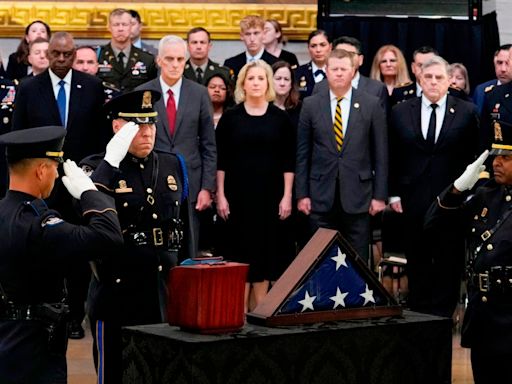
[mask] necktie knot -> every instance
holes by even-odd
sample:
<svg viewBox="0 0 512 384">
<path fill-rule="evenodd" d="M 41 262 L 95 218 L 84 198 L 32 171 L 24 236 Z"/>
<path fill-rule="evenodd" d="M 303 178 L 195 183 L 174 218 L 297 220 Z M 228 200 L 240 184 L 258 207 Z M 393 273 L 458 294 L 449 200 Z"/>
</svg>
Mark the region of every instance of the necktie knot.
<svg viewBox="0 0 512 384">
<path fill-rule="evenodd" d="M 124 58 L 126 55 L 122 51 L 118 53 L 117 58 L 119 64 L 124 67 Z"/>
<path fill-rule="evenodd" d="M 433 103 L 432 102 L 431 107 L 434 112 L 435 110 L 438 106 L 437 104 Z"/>
<path fill-rule="evenodd" d="M 340 104 L 343 99 L 343 97 L 338 97 L 337 99 L 337 103 Z"/>
<path fill-rule="evenodd" d="M 172 90 L 170 89 L 168 89 L 167 93 L 169 97 L 173 97 L 173 95 L 174 95 Z"/>
<path fill-rule="evenodd" d="M 58 84 L 59 84 L 60 87 L 63 87 L 65 85 L 65 81 L 64 80 L 60 80 Z"/>
<path fill-rule="evenodd" d="M 324 79 L 326 76 L 325 72 L 321 69 L 317 69 L 314 73 L 315 78 L 316 77 L 321 75 Z"/>
<path fill-rule="evenodd" d="M 203 70 L 199 67 L 197 67 L 196 72 L 197 82 L 202 83 L 203 78 L 202 73 L 203 75 Z"/>
</svg>

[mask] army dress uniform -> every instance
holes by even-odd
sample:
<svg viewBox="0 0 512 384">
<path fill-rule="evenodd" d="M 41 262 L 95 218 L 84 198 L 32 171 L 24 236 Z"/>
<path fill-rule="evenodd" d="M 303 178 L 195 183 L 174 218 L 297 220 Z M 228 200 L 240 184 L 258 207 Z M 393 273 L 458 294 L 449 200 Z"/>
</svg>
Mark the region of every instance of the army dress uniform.
<svg viewBox="0 0 512 384">
<path fill-rule="evenodd" d="M 206 81 L 211 78 L 217 74 L 219 74 L 233 83 L 233 75 L 232 71 L 228 68 L 220 65 L 210 60 L 209 59 L 206 68 L 202 74 L 201 82 L 199 80 L 196 72 L 192 66 L 189 59 L 186 63 L 184 71 L 184 77 L 191 80 L 199 83 L 206 86 Z"/>
<path fill-rule="evenodd" d="M 99 66 L 97 76 L 103 81 L 111 84 L 122 92 L 126 92 L 131 90 L 144 83 L 157 77 L 157 71 L 154 57 L 150 54 L 138 48 L 131 46 L 127 64 L 124 68 L 118 61 L 110 43 L 99 48 L 98 59 Z"/>
<path fill-rule="evenodd" d="M 82 193 L 80 203 L 84 226 L 72 225 L 63 220 L 57 211 L 49 209 L 43 200 L 21 191 L 9 190 L 5 198 L 0 201 L 0 232 L 3 234 L 0 249 L 0 383 L 66 383 L 66 351 L 67 347 L 64 273 L 67 265 L 78 257 L 85 257 L 102 252 L 113 252 L 123 241 L 113 199 L 99 191 L 91 190 Z M 62 139 L 65 133 L 64 128 L 52 126 L 12 132 L 0 137 L 0 142 L 7 144 L 7 154 L 21 158 L 46 157 L 61 161 Z M 16 147 L 11 152 L 11 145 Z"/>
<path fill-rule="evenodd" d="M 121 326 L 160 323 L 165 321 L 167 297 L 166 281 L 170 268 L 176 265 L 186 230 L 181 220 L 182 214 L 181 209 L 187 203 L 188 187 L 183 163 L 177 155 L 153 150 L 146 158 L 138 158 L 128 153 L 117 169 L 104 160 L 104 154 L 93 155 L 82 160 L 81 165 L 85 172 L 92 172 L 91 177 L 98 189 L 115 198 L 124 239 L 124 246 L 107 258 L 99 258 L 94 261 L 88 300 L 88 314 L 94 339 L 95 362 L 97 367 L 100 383 L 120 382 L 121 366 Z M 123 119 L 145 124 L 153 124 L 157 114 L 152 108 L 148 112 L 140 110 L 141 101 L 131 95 L 161 95 L 155 91 L 135 91 L 120 96 L 104 105 L 112 119 L 118 118 L 117 109 L 126 112 Z M 154 105 L 157 99 L 149 97 L 149 104 Z"/>
</svg>

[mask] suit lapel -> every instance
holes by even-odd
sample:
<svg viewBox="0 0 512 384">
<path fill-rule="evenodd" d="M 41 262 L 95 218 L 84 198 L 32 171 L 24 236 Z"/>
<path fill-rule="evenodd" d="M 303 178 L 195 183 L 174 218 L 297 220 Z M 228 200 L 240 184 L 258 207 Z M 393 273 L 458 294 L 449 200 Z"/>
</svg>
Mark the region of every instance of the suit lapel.
<svg viewBox="0 0 512 384">
<path fill-rule="evenodd" d="M 83 86 L 77 78 L 77 74 L 73 70 L 71 80 L 70 89 L 69 110 L 68 112 L 67 127 L 71 127 L 71 123 L 76 115 L 76 113 L 79 108 L 80 100 L 84 100 L 82 98 L 83 92 L 82 88 Z"/>
<path fill-rule="evenodd" d="M 160 124 L 163 126 L 164 134 L 166 135 L 170 142 L 172 142 L 172 138 L 171 138 L 169 130 L 168 119 L 166 111 L 166 106 L 164 102 L 164 96 L 161 87 L 159 77 L 155 78 L 157 79 L 152 80 L 150 88 L 162 93 L 161 97 L 157 102 L 155 107 L 158 114 Z"/>
<path fill-rule="evenodd" d="M 175 128 L 174 137 L 176 137 L 179 133 L 181 122 L 183 121 L 183 117 L 186 111 L 187 101 L 189 97 L 189 87 L 187 83 L 187 80 L 183 78 L 181 87 L 180 92 L 179 101 L 177 107 L 176 121 Z"/>
<path fill-rule="evenodd" d="M 457 102 L 456 98 L 448 95 L 447 98 L 445 115 L 443 121 L 441 128 L 440 133 L 436 142 L 435 147 L 437 147 L 442 144 L 442 142 L 446 135 L 448 130 L 451 128 L 457 109 Z"/>
<path fill-rule="evenodd" d="M 412 129 L 414 130 L 414 134 L 417 142 L 421 148 L 425 150 L 427 149 L 426 145 L 426 141 L 423 136 L 421 126 L 421 98 L 417 97 L 411 102 L 411 111 Z"/>
<path fill-rule="evenodd" d="M 40 75 L 39 88 L 39 92 L 41 96 L 41 105 L 45 105 L 49 106 L 51 115 L 55 121 L 61 121 L 60 115 L 55 96 L 53 89 L 53 87 L 49 73 L 46 71 L 45 73 Z"/>
</svg>

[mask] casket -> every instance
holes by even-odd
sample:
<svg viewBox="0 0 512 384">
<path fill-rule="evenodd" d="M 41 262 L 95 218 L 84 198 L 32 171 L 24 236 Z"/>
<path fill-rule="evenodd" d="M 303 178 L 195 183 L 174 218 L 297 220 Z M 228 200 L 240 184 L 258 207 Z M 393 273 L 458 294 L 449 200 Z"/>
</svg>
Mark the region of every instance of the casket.
<svg viewBox="0 0 512 384">
<path fill-rule="evenodd" d="M 222 262 L 211 264 L 183 265 L 172 268 L 169 273 L 168 286 L 168 303 L 167 312 L 169 325 L 180 326 L 184 330 L 201 333 L 222 333 L 235 331 L 243 327 L 245 321 L 244 306 L 244 291 L 249 266 L 245 264 L 232 262 Z"/>
</svg>

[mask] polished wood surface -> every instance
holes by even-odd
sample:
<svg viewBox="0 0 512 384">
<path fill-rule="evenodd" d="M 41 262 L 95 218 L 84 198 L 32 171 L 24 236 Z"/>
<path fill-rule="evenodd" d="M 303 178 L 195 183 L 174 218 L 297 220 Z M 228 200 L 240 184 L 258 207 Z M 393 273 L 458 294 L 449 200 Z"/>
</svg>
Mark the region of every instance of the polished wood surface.
<svg viewBox="0 0 512 384">
<path fill-rule="evenodd" d="M 68 350 L 68 384 L 96 384 L 96 376 L 92 359 L 92 340 L 90 330 L 86 326 L 86 335 L 84 339 L 80 340 L 70 340 Z M 454 329 L 453 344 L 452 367 L 452 383 L 457 384 L 474 384 L 472 376 L 470 360 L 470 349 L 465 349 L 460 347 L 460 329 L 457 325 Z"/>
</svg>

